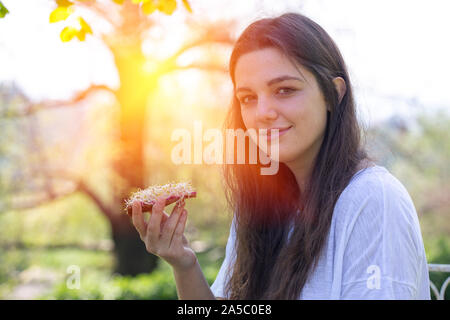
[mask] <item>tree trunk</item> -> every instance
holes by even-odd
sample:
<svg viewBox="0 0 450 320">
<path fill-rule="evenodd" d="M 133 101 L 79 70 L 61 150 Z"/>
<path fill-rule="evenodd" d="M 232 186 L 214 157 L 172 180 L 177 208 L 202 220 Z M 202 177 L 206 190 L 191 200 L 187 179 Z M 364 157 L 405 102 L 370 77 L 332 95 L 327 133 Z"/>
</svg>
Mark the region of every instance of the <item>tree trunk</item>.
<svg viewBox="0 0 450 320">
<path fill-rule="evenodd" d="M 123 275 L 129 275 L 134 276 L 143 273 L 150 273 L 157 267 L 158 259 L 157 257 L 147 252 L 144 244 L 131 222 L 130 218 L 124 213 L 115 218 L 111 223 L 112 237 L 114 244 L 114 252 L 116 259 L 114 272 Z"/>
<path fill-rule="evenodd" d="M 120 144 L 121 156 L 116 170 L 123 179 L 128 182 L 128 187 L 118 196 L 122 206 L 125 199 L 129 197 L 130 192 L 145 188 L 144 134 L 145 130 L 146 106 L 149 93 L 147 89 L 148 80 L 143 73 L 143 65 L 145 58 L 141 52 L 141 43 L 137 41 L 134 45 L 122 46 L 116 50 L 113 50 L 116 64 L 120 79 L 121 85 L 116 95 L 121 107 L 120 120 Z M 158 257 L 147 252 L 144 244 L 129 217 L 122 211 L 111 219 L 112 237 L 115 245 L 116 263 L 116 272 L 125 275 L 133 275 L 152 272 L 158 264 Z"/>
</svg>

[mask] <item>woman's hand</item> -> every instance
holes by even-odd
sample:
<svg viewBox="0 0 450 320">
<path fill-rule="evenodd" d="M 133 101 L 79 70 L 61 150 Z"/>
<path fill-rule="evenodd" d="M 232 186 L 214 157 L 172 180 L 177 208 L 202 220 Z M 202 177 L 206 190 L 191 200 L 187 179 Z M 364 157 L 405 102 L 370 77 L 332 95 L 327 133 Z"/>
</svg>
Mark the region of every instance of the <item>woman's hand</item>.
<svg viewBox="0 0 450 320">
<path fill-rule="evenodd" d="M 168 262 L 173 268 L 179 271 L 184 271 L 195 265 L 197 259 L 194 251 L 190 248 L 187 240 L 184 235 L 184 231 L 187 219 L 187 211 L 184 207 L 184 199 L 177 202 L 172 211 L 170 217 L 163 210 L 165 206 L 165 198 L 159 197 L 151 210 L 148 222 L 144 221 L 141 204 L 138 200 L 132 203 L 132 218 L 133 224 L 140 235 L 141 240 L 145 243 L 146 249 L 148 252 L 156 255 Z"/>
</svg>

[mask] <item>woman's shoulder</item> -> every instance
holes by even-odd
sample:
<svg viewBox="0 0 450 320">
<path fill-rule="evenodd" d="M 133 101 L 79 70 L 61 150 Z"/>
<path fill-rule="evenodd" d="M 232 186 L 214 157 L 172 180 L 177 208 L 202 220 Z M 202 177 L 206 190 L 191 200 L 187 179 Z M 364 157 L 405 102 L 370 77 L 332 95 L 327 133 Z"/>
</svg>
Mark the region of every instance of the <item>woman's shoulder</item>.
<svg viewBox="0 0 450 320">
<path fill-rule="evenodd" d="M 352 178 L 339 197 L 335 207 L 335 213 L 338 219 L 343 220 L 353 219 L 357 218 L 354 214 L 360 214 L 365 211 L 372 212 L 377 215 L 386 215 L 390 218 L 393 219 L 401 215 L 405 216 L 404 212 L 410 212 L 406 215 L 410 219 L 416 219 L 417 216 L 413 202 L 408 192 L 404 186 L 389 170 L 382 166 L 378 165 L 375 165 L 359 170 Z"/>
<path fill-rule="evenodd" d="M 353 176 L 347 186 L 343 191 L 338 200 L 350 200 L 358 202 L 362 198 L 380 199 L 380 200 L 392 197 L 405 197 L 409 198 L 408 192 L 402 183 L 387 169 L 383 166 L 377 165 L 375 165 L 361 169 L 355 174 Z"/>
</svg>

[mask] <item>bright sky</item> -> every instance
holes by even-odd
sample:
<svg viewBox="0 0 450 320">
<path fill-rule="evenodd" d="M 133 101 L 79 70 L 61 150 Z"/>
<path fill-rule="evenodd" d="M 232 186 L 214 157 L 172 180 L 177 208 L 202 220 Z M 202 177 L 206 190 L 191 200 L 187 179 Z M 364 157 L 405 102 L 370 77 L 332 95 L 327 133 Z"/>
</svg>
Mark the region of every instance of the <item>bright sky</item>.
<svg viewBox="0 0 450 320">
<path fill-rule="evenodd" d="M 189 0 L 195 15 L 213 20 L 220 17 L 238 16 L 243 28 L 257 18 L 279 14 L 287 9 L 303 13 L 321 25 L 335 40 L 344 56 L 354 85 L 358 104 L 364 118 L 371 123 L 398 112 L 404 115 L 411 114 L 411 105 L 407 102 L 413 99 L 426 109 L 443 108 L 450 111 L 450 96 L 448 88 L 450 71 L 450 42 L 448 36 L 450 29 L 450 2 L 445 0 L 398 0 L 394 1 L 382 0 L 373 1 L 359 0 L 287 0 L 283 1 L 201 0 Z M 84 44 L 77 41 L 62 43 L 58 37 L 63 24 L 49 24 L 48 16 L 54 6 L 54 0 L 1 0 L 10 12 L 4 19 L 0 19 L 0 82 L 15 80 L 32 99 L 64 98 L 92 83 L 106 84 L 116 88 L 119 83 L 112 58 L 107 48 L 97 39 L 89 36 Z M 158 16 L 163 26 L 173 25 L 187 14 L 179 1 L 180 9 L 172 16 Z M 166 50 L 174 50 L 180 43 L 173 32 Z"/>
</svg>

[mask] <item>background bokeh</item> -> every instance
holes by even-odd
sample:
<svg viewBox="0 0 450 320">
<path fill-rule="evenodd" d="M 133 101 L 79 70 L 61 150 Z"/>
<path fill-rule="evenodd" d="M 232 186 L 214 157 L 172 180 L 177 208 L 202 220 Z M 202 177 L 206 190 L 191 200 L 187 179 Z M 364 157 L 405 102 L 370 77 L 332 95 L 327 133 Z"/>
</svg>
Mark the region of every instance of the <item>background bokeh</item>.
<svg viewBox="0 0 450 320">
<path fill-rule="evenodd" d="M 161 0 L 157 1 L 121 0 L 1 0 L 1 4 L 9 11 L 0 21 L 0 299 L 177 299 L 171 267 L 147 253 L 123 212 L 123 200 L 134 190 L 153 184 L 190 180 L 198 191 L 198 197 L 186 201 L 189 214 L 186 234 L 198 256 L 208 282 L 212 284 L 222 262 L 232 214 L 226 204 L 219 165 L 176 165 L 171 162 L 172 131 L 182 127 L 193 133 L 193 121 L 202 120 L 203 130 L 221 127 L 231 98 L 231 82 L 227 73 L 227 64 L 233 43 L 244 28 L 254 20 L 291 11 L 303 13 L 323 26 L 335 40 L 344 55 L 355 90 L 359 116 L 370 153 L 405 185 L 416 207 L 429 263 L 450 264 L 450 114 L 450 97 L 447 87 L 450 70 L 450 44 L 444 40 L 450 28 L 447 1 L 334 1 L 330 0 L 256 1 Z M 80 288 L 71 288 L 73 276 L 71 265 L 80 269 Z M 449 274 L 431 272 L 430 277 L 438 287 Z"/>
</svg>

